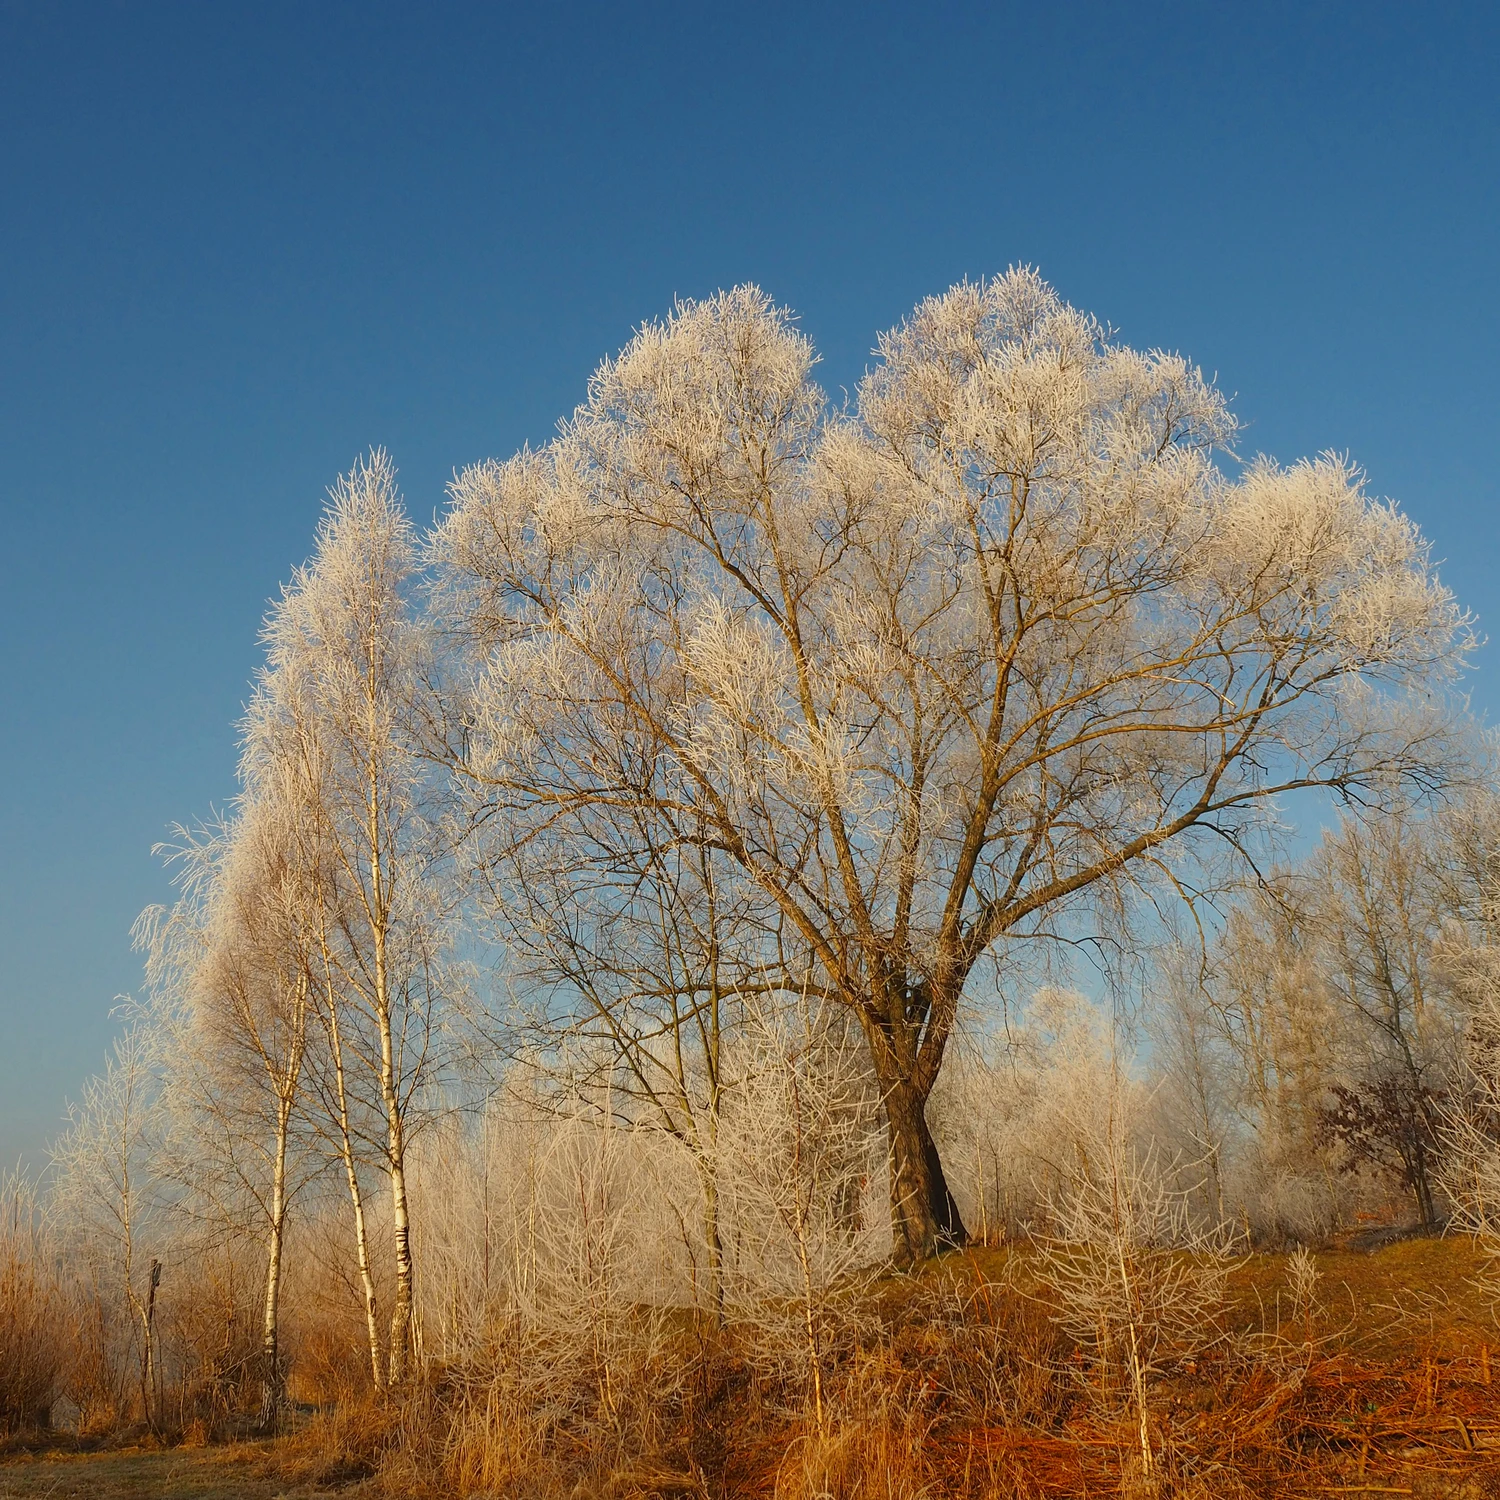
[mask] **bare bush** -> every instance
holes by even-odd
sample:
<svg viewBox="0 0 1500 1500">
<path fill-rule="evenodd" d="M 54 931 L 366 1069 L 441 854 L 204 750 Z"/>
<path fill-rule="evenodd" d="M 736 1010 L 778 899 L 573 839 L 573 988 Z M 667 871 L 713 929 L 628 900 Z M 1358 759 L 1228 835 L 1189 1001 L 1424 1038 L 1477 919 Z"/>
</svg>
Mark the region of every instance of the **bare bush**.
<svg viewBox="0 0 1500 1500">
<path fill-rule="evenodd" d="M 1048 1201 L 1053 1221 L 1051 1235 L 1038 1242 L 1038 1278 L 1052 1300 L 1052 1316 L 1080 1345 L 1092 1351 L 1099 1392 L 1108 1398 L 1122 1393 L 1133 1411 L 1142 1472 L 1149 1477 L 1155 1469 L 1149 1402 L 1151 1381 L 1167 1361 L 1192 1355 L 1219 1335 L 1216 1320 L 1232 1259 L 1231 1240 L 1223 1225 L 1195 1222 L 1185 1193 L 1170 1186 L 1155 1152 L 1130 1145 L 1118 1104 L 1110 1110 L 1104 1131 L 1079 1144 L 1069 1182 Z"/>
<path fill-rule="evenodd" d="M 50 1425 L 52 1406 L 62 1388 L 68 1344 L 64 1300 L 54 1274 L 55 1259 L 47 1238 L 34 1185 L 18 1171 L 0 1179 L 0 1435 Z"/>
<path fill-rule="evenodd" d="M 844 1018 L 805 1004 L 787 1013 L 759 1017 L 749 1038 L 734 1099 L 721 1129 L 727 1225 L 733 1241 L 726 1274 L 728 1314 L 748 1337 L 751 1357 L 809 1402 L 820 1434 L 827 1429 L 827 1376 L 831 1362 L 851 1343 L 861 1319 L 859 1274 L 878 1260 L 880 1219 L 871 1215 L 870 1188 L 883 1166 L 876 1100 Z"/>
</svg>

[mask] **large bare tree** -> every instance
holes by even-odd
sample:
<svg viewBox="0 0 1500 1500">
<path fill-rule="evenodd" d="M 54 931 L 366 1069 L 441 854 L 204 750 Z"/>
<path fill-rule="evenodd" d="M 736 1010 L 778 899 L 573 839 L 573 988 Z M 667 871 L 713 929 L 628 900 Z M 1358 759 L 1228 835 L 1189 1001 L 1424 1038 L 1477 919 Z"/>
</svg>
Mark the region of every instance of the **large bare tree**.
<svg viewBox="0 0 1500 1500">
<path fill-rule="evenodd" d="M 603 805 L 630 812 L 620 829 L 649 823 L 656 848 L 703 842 L 742 869 L 791 936 L 761 955 L 766 981 L 813 988 L 850 1007 L 863 1030 L 888 1113 L 895 1255 L 909 1261 L 965 1234 L 924 1115 L 966 987 L 985 956 L 1020 938 L 1055 932 L 1107 886 L 1178 881 L 1209 845 L 1234 852 L 1277 796 L 1312 786 L 1354 795 L 1378 782 L 1436 774 L 1430 721 L 1396 711 L 1392 697 L 1415 679 L 1437 683 L 1462 656 L 1468 623 L 1432 574 L 1424 541 L 1403 514 L 1366 496 L 1358 473 L 1337 459 L 1229 470 L 1215 461 L 1236 430 L 1223 396 L 1180 356 L 1126 349 L 1027 270 L 929 299 L 880 344 L 853 410 L 830 409 L 810 377 L 815 353 L 784 310 L 750 286 L 679 308 L 597 371 L 586 401 L 547 448 L 464 470 L 434 545 L 450 621 L 473 646 L 473 692 L 455 748 L 493 864 Z"/>
</svg>

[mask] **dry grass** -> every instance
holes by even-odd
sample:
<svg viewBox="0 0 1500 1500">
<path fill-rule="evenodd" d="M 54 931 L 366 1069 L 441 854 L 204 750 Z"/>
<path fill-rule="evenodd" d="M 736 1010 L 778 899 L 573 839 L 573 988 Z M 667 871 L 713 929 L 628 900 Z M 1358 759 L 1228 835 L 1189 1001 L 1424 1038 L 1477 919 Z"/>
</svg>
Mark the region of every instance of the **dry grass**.
<svg viewBox="0 0 1500 1500">
<path fill-rule="evenodd" d="M 316 1485 L 288 1485 L 282 1455 L 271 1443 L 216 1446 L 212 1448 L 156 1450 L 127 1449 L 93 1453 L 43 1451 L 12 1459 L 0 1468 L 0 1500 L 30 1500 L 35 1497 L 51 1500 L 271 1500 L 277 1496 L 290 1500 L 319 1493 Z"/>
<path fill-rule="evenodd" d="M 1060 1336 L 1029 1279 L 1026 1255 L 994 1250 L 945 1258 L 916 1276 L 887 1278 L 877 1290 L 875 1333 L 837 1369 L 821 1432 L 735 1348 L 735 1336 L 684 1327 L 653 1356 L 661 1365 L 619 1371 L 610 1409 L 582 1404 L 544 1410 L 529 1403 L 516 1368 L 503 1380 L 452 1371 L 398 1403 L 353 1397 L 279 1442 L 163 1452 L 19 1455 L 0 1468 L 0 1495 L 154 1495 L 245 1500 L 339 1490 L 381 1496 L 503 1495 L 514 1500 L 637 1500 L 674 1495 L 730 1500 L 979 1500 L 1140 1494 L 1197 1500 L 1382 1493 L 1437 1498 L 1500 1495 L 1500 1338 L 1482 1281 L 1483 1261 L 1466 1241 L 1398 1242 L 1375 1253 L 1321 1251 L 1313 1299 L 1293 1309 L 1287 1256 L 1255 1255 L 1235 1273 L 1217 1345 L 1168 1369 L 1152 1390 L 1152 1428 L 1160 1473 L 1145 1487 L 1133 1467 L 1131 1421 L 1090 1392 L 1084 1354 Z"/>
<path fill-rule="evenodd" d="M 34 1192 L 26 1179 L 13 1175 L 0 1179 L 0 1437 L 45 1424 L 62 1377 L 67 1339 L 61 1298 L 55 1285 L 44 1273 Z"/>
</svg>

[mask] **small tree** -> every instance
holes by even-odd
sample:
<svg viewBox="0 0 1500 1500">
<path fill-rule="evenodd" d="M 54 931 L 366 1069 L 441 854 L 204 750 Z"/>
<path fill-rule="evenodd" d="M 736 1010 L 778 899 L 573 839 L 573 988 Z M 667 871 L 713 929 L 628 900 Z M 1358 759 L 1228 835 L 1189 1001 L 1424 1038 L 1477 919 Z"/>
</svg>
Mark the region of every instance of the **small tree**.
<svg viewBox="0 0 1500 1500">
<path fill-rule="evenodd" d="M 304 1071 L 309 1038 L 311 963 L 293 818 L 296 811 L 261 786 L 240 799 L 235 818 L 204 836 L 189 836 L 171 853 L 181 861 L 182 897 L 171 911 L 149 908 L 136 925 L 137 945 L 147 950 L 147 976 L 162 1015 L 172 1021 L 164 1074 L 164 1103 L 175 1148 L 171 1158 L 187 1206 L 206 1216 L 214 1233 L 258 1232 L 266 1245 L 261 1337 L 261 1426 L 274 1431 L 282 1407 L 284 1374 L 280 1345 L 283 1266 L 290 1204 L 317 1165 L 307 1152 Z"/>
<path fill-rule="evenodd" d="M 845 1017 L 805 1003 L 780 1014 L 762 1012 L 752 1020 L 722 1140 L 735 1248 L 729 1278 L 735 1320 L 755 1333 L 753 1345 L 758 1357 L 808 1396 L 820 1436 L 828 1429 L 826 1381 L 832 1359 L 859 1324 L 859 1273 L 874 1256 L 865 1218 L 864 1190 L 880 1161 L 875 1097 L 846 1030 Z"/>
<path fill-rule="evenodd" d="M 137 1018 L 116 1040 L 103 1073 L 85 1083 L 80 1099 L 69 1107 L 67 1127 L 52 1151 L 54 1190 L 47 1210 L 69 1247 L 74 1271 L 91 1291 L 101 1366 L 91 1374 L 107 1388 L 80 1394 L 117 1402 L 125 1396 L 112 1369 L 116 1348 L 135 1363 L 141 1415 L 154 1430 L 159 1418 L 155 1295 L 163 1274 L 158 1251 L 163 1243 L 160 1155 L 161 1115 L 160 1036 L 145 1016 Z M 123 1327 L 116 1321 L 116 1310 L 124 1312 Z"/>
<path fill-rule="evenodd" d="M 1445 913 L 1441 841 L 1435 822 L 1398 814 L 1365 823 L 1346 818 L 1324 841 L 1308 872 L 1307 906 L 1311 914 L 1319 977 L 1335 1003 L 1355 1025 L 1353 1075 L 1334 1086 L 1334 1098 L 1324 1115 L 1327 1130 L 1349 1147 L 1354 1157 L 1394 1167 L 1412 1195 L 1420 1228 L 1429 1231 L 1438 1224 L 1437 1179 L 1443 1096 L 1457 1060 L 1458 1031 L 1436 972 L 1436 951 Z"/>
<path fill-rule="evenodd" d="M 1118 1078 L 1103 1132 L 1090 1132 L 1077 1142 L 1074 1169 L 1064 1188 L 1051 1198 L 1052 1234 L 1039 1242 L 1039 1279 L 1050 1295 L 1053 1319 L 1092 1354 L 1105 1392 L 1122 1380 L 1134 1420 L 1142 1473 L 1149 1478 L 1157 1467 L 1150 1428 L 1150 1385 L 1165 1361 L 1194 1352 L 1217 1336 L 1216 1320 L 1231 1262 L 1230 1239 L 1222 1225 L 1194 1222 L 1187 1193 L 1172 1188 L 1153 1150 L 1136 1148 L 1127 1137 Z"/>
<path fill-rule="evenodd" d="M 1439 970 L 1464 1019 L 1460 1065 L 1444 1105 L 1441 1129 L 1444 1152 L 1442 1185 L 1455 1207 L 1456 1223 L 1494 1248 L 1500 1239 L 1500 799 L 1493 794 L 1472 798 L 1449 819 L 1444 830 L 1453 854 L 1450 867 L 1455 878 L 1446 889 L 1448 914 L 1436 953 Z"/>
<path fill-rule="evenodd" d="M 707 1308 L 716 1319 L 724 1311 L 719 1132 L 746 1010 L 772 1008 L 788 987 L 784 963 L 762 961 L 776 946 L 777 934 L 758 928 L 766 913 L 735 865 L 701 839 L 655 847 L 649 826 L 626 835 L 613 808 L 589 808 L 568 819 L 565 833 L 546 831 L 500 857 L 492 850 L 487 907 L 505 935 L 512 976 L 526 986 L 527 999 L 518 1032 L 530 1045 L 531 1066 L 548 1066 L 564 1111 L 606 1105 L 639 1129 L 660 1132 L 686 1152 L 696 1171 L 701 1203 L 693 1231 L 684 1225 L 685 1248 L 696 1265 L 701 1234 Z"/>
</svg>

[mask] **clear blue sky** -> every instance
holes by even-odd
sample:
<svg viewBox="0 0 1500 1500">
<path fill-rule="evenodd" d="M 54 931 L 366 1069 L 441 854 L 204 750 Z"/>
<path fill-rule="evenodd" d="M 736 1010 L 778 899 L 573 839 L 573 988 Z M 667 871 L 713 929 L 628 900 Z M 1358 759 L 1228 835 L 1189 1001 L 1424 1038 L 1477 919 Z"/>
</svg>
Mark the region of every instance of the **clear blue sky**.
<svg viewBox="0 0 1500 1500">
<path fill-rule="evenodd" d="M 392 449 L 417 518 L 433 514 L 453 466 L 542 439 L 581 396 L 591 367 L 674 299 L 751 278 L 800 311 L 834 388 L 858 379 L 876 331 L 952 281 L 1028 261 L 1134 343 L 1183 349 L 1234 391 L 1248 446 L 1287 458 L 1331 447 L 1349 451 L 1429 532 L 1452 586 L 1495 630 L 1500 228 L 1500 14 L 1493 5 L 646 6 L 93 6 L 0 1 L 0 1033 L 0 1162 L 39 1149 L 109 1041 L 111 998 L 139 983 L 128 925 L 168 888 L 149 851 L 173 820 L 199 817 L 233 793 L 234 737 L 265 603 L 308 549 L 325 484 L 371 443 Z M 1475 703 L 1500 707 L 1492 665 L 1481 659 Z"/>
</svg>

